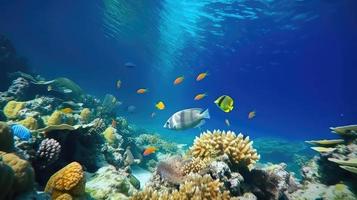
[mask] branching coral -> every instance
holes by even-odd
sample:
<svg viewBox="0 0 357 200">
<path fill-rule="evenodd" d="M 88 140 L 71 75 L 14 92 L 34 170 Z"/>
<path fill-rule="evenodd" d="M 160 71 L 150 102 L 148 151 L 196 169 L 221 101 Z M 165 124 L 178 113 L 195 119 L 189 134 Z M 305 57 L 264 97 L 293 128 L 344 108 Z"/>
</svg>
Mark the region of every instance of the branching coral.
<svg viewBox="0 0 357 200">
<path fill-rule="evenodd" d="M 132 197 L 132 200 L 154 200 L 152 199 L 159 200 L 227 200 L 231 198 L 228 191 L 222 189 L 223 183 L 219 182 L 219 180 L 213 180 L 209 175 L 201 176 L 197 174 L 190 174 L 187 178 L 180 186 L 178 190 L 171 190 L 173 191 L 168 190 L 158 191 L 150 187 L 145 188 L 143 191 L 136 194 Z"/>
<path fill-rule="evenodd" d="M 55 199 L 66 193 L 70 195 L 74 198 L 79 198 L 83 196 L 85 192 L 85 181 L 84 172 L 81 165 L 80 164 L 76 162 L 72 162 L 51 176 L 46 186 L 45 191 L 46 192 L 51 194 L 52 199 Z"/>
<path fill-rule="evenodd" d="M 12 119 L 13 119 L 17 118 L 19 110 L 20 111 L 23 107 L 24 109 L 24 102 L 10 101 L 6 104 L 6 105 L 3 110 L 3 112 L 7 118 Z"/>
<path fill-rule="evenodd" d="M 191 173 L 198 173 L 207 168 L 211 160 L 208 158 L 200 159 L 202 158 L 193 158 L 187 161 L 186 161 L 183 167 L 183 174 L 186 175 L 190 174 Z"/>
<path fill-rule="evenodd" d="M 242 163 L 246 164 L 248 168 L 252 168 L 257 161 L 260 157 L 252 146 L 253 142 L 249 140 L 249 136 L 245 137 L 241 134 L 237 135 L 234 132 L 230 131 L 225 132 L 225 131 L 214 130 L 213 132 L 208 131 L 203 133 L 195 139 L 193 146 L 189 149 L 193 157 L 208 158 L 213 158 L 222 155 L 227 154 L 232 162 L 238 164 Z"/>
</svg>

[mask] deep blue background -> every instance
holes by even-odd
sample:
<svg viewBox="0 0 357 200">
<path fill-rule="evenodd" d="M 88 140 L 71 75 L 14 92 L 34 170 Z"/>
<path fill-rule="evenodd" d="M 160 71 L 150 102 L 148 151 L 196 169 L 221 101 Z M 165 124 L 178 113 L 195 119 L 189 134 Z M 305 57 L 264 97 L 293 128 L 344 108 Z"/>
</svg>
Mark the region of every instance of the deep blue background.
<svg viewBox="0 0 357 200">
<path fill-rule="evenodd" d="M 66 76 L 79 83 L 88 93 L 101 96 L 107 93 L 114 93 L 124 103 L 118 114 L 127 115 L 124 108 L 129 105 L 136 105 L 137 112 L 128 116 L 129 120 L 139 126 L 150 128 L 167 136 L 176 135 L 160 127 L 174 111 L 189 107 L 209 108 L 212 118 L 204 128 L 211 129 L 215 128 L 226 129 L 224 119 L 229 118 L 233 130 L 247 132 L 254 137 L 261 136 L 279 136 L 292 139 L 329 138 L 335 136 L 329 133 L 328 127 L 356 123 L 357 119 L 357 89 L 356 85 L 357 63 L 357 4 L 355 0 L 332 1 L 314 1 L 312 9 L 319 17 L 309 22 L 299 24 L 299 29 L 286 31 L 277 28 L 273 18 L 240 22 L 225 20 L 221 28 L 226 34 L 218 39 L 205 32 L 200 32 L 206 39 L 204 45 L 205 51 L 200 51 L 194 40 L 176 53 L 182 61 L 182 66 L 169 66 L 153 64 L 158 53 L 166 53 L 155 44 L 160 35 L 156 27 L 160 26 L 159 16 L 161 4 L 151 5 L 141 10 L 132 11 L 136 18 L 122 36 L 116 39 L 105 37 L 103 25 L 103 6 L 101 1 L 91 2 L 82 0 L 74 1 L 32 1 L 10 0 L 0 2 L 0 32 L 10 38 L 20 54 L 28 58 L 34 72 L 50 79 L 60 76 Z M 232 113 L 226 114 L 217 109 L 213 102 L 221 94 L 227 94 L 235 98 L 235 109 Z M 167 110 L 157 111 L 158 115 L 154 120 L 149 117 L 154 110 L 154 103 L 163 99 L 167 105 Z M 206 80 L 198 83 L 194 81 L 197 74 L 205 71 L 211 72 Z M 185 75 L 185 80 L 182 85 L 174 87 L 171 82 L 179 75 Z M 208 92 L 208 97 L 198 102 L 193 102 L 193 97 L 200 92 Z M 147 95 L 136 95 L 135 90 L 142 87 L 148 87 L 150 91 Z M 252 121 L 247 120 L 247 113 L 253 109 L 257 110 L 257 117 Z M 180 133 L 184 139 L 190 139 L 200 131 L 194 130 L 187 133 Z M 133 69 L 125 68 L 122 64 L 129 61 L 138 65 Z M 119 90 L 114 87 L 117 79 L 123 80 L 123 87 Z M 270 30 L 263 34 L 259 34 L 262 29 Z"/>
</svg>

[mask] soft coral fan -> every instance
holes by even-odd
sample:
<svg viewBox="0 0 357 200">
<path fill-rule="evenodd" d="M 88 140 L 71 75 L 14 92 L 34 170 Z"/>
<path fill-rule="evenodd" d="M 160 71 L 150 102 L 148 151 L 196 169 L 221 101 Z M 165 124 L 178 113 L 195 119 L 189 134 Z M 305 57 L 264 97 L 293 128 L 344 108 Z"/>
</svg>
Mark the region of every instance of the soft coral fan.
<svg viewBox="0 0 357 200">
<path fill-rule="evenodd" d="M 226 131 L 214 130 L 212 133 L 211 131 L 203 132 L 200 137 L 196 137 L 193 146 L 189 149 L 193 157 L 208 158 L 213 158 L 222 155 L 227 154 L 232 162 L 236 164 L 244 163 L 250 170 L 260 157 L 255 149 L 252 147 L 253 141 L 250 141 L 249 136 L 244 137 L 241 133 L 237 135 L 231 131 Z"/>
</svg>

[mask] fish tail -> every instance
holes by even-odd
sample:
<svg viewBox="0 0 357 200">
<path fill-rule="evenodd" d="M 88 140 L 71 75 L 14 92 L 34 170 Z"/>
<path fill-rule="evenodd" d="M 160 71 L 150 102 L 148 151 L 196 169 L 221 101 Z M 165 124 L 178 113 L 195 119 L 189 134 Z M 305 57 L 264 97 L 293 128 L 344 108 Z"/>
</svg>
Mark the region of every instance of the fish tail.
<svg viewBox="0 0 357 200">
<path fill-rule="evenodd" d="M 210 119 L 210 116 L 209 111 L 207 108 L 205 111 L 201 113 L 202 117 L 202 118 L 209 119 Z"/>
</svg>

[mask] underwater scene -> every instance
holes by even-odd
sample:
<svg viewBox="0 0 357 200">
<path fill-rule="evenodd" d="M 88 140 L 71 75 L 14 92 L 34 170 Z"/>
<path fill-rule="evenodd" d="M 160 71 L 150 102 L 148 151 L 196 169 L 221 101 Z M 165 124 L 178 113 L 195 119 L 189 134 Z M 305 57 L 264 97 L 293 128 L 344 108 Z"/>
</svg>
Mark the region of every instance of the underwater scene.
<svg viewBox="0 0 357 200">
<path fill-rule="evenodd" d="M 357 0 L 107 0 L 80 0 L 42 1 L 0 0 L 0 200 L 257 200 L 357 200 Z"/>
</svg>

